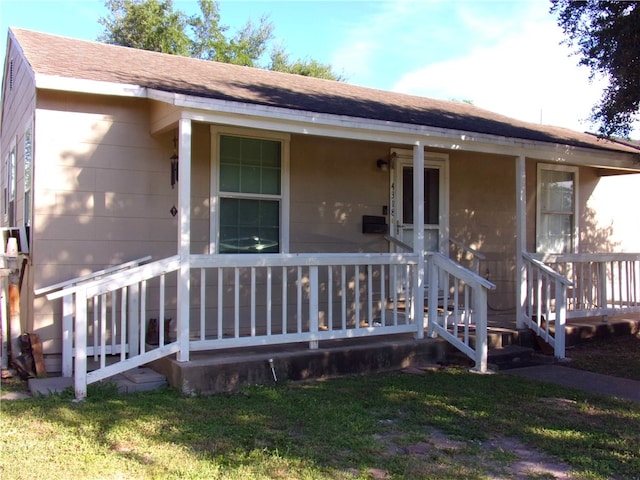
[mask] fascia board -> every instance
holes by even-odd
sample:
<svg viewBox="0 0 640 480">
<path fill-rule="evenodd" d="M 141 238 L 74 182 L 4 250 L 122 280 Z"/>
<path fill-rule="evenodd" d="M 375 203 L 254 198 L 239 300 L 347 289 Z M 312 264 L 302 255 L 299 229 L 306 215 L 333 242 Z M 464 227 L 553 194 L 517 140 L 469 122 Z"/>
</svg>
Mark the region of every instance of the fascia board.
<svg viewBox="0 0 640 480">
<path fill-rule="evenodd" d="M 45 74 L 35 74 L 35 84 L 37 89 L 63 91 L 68 92 L 129 97 L 147 98 L 147 88 L 132 84 L 117 83 L 83 79 L 57 76 Z"/>
<path fill-rule="evenodd" d="M 416 125 L 294 110 L 277 107 L 211 99 L 206 99 L 174 94 L 171 102 L 174 106 L 189 109 L 184 113 L 194 120 L 245 126 L 252 128 L 273 129 L 294 133 L 414 145 L 420 142 L 427 147 L 505 155 L 517 157 L 521 155 L 532 158 L 559 163 L 568 163 L 587 166 L 594 166 L 640 172 L 640 163 L 633 159 L 634 155 L 610 150 L 569 146 L 564 144 L 526 140 L 501 136 L 460 131 Z M 163 102 L 170 98 L 165 96 Z"/>
</svg>

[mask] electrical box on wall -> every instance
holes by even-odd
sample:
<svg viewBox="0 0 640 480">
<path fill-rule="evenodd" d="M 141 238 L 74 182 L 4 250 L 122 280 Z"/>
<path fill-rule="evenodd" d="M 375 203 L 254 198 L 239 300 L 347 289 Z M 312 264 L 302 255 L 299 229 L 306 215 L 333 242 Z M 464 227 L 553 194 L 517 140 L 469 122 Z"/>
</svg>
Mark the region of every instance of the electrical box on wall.
<svg viewBox="0 0 640 480">
<path fill-rule="evenodd" d="M 362 218 L 362 233 L 367 234 L 386 234 L 388 231 L 388 226 L 386 220 L 384 216 L 376 216 L 364 215 Z"/>
</svg>

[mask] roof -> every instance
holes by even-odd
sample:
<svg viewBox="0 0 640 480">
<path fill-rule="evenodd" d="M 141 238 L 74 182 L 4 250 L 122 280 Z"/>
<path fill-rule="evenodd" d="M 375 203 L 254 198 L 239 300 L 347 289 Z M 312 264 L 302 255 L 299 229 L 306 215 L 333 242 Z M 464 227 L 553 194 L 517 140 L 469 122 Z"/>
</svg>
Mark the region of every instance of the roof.
<svg viewBox="0 0 640 480">
<path fill-rule="evenodd" d="M 301 111 L 330 114 L 477 133 L 590 148 L 607 149 L 629 152 L 638 150 L 630 146 L 602 140 L 592 135 L 563 128 L 520 121 L 482 109 L 466 103 L 433 99 L 356 86 L 346 83 L 153 52 L 69 38 L 21 29 L 12 28 L 11 32 L 35 73 L 60 77 L 136 85 L 161 91 L 207 98 L 278 107 Z"/>
</svg>

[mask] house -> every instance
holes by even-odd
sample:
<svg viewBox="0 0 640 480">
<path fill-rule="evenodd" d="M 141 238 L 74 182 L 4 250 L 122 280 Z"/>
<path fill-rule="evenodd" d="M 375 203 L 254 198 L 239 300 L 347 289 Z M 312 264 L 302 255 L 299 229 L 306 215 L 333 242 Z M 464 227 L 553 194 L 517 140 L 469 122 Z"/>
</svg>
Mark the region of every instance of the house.
<svg viewBox="0 0 640 480">
<path fill-rule="evenodd" d="M 3 225 L 27 233 L 20 308 L 22 331 L 36 332 L 42 340 L 48 370 L 74 376 L 77 397 L 84 397 L 87 384 L 171 354 L 184 363 L 193 351 L 306 342 L 313 348 L 326 339 L 412 333 L 417 337 L 442 336 L 475 360 L 477 370 L 486 371 L 486 323 L 494 312 L 510 312 L 518 328 L 532 328 L 553 346 L 557 357 L 564 357 L 563 325 L 568 317 L 640 311 L 640 254 L 628 253 L 613 234 L 623 223 L 598 224 L 600 204 L 593 200 L 601 182 L 640 172 L 638 147 L 560 128 L 517 121 L 464 103 L 442 101 L 359 87 L 342 83 L 89 42 L 18 29 L 9 30 L 2 89 L 1 144 Z M 97 361 L 97 368 L 87 371 L 87 358 Z"/>
</svg>

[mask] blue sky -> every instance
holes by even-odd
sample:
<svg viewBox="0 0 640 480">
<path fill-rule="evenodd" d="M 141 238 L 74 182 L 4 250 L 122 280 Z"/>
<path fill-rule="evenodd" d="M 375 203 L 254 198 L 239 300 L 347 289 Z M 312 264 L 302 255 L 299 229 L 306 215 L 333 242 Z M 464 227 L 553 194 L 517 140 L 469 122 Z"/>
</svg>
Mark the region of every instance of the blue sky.
<svg viewBox="0 0 640 480">
<path fill-rule="evenodd" d="M 292 59 L 309 57 L 331 65 L 351 83 L 369 87 L 443 99 L 469 100 L 478 106 L 522 120 L 561 126 L 582 131 L 595 129 L 585 121 L 595 101 L 599 99 L 604 82 L 590 82 L 588 69 L 577 66 L 578 59 L 566 45 L 562 45 L 563 35 L 549 11 L 549 0 L 374 0 L 360 1 L 304 0 L 221 0 L 220 4 L 221 20 L 234 32 L 249 19 L 257 20 L 265 13 L 273 23 L 277 40 L 285 46 Z M 8 26 L 14 26 L 94 41 L 102 30 L 97 20 L 108 13 L 102 0 L 0 0 L 0 51 L 4 54 Z M 174 7 L 195 14 L 198 9 L 196 0 L 174 0 Z M 636 127 L 634 137 L 639 137 L 640 129 Z"/>
</svg>

